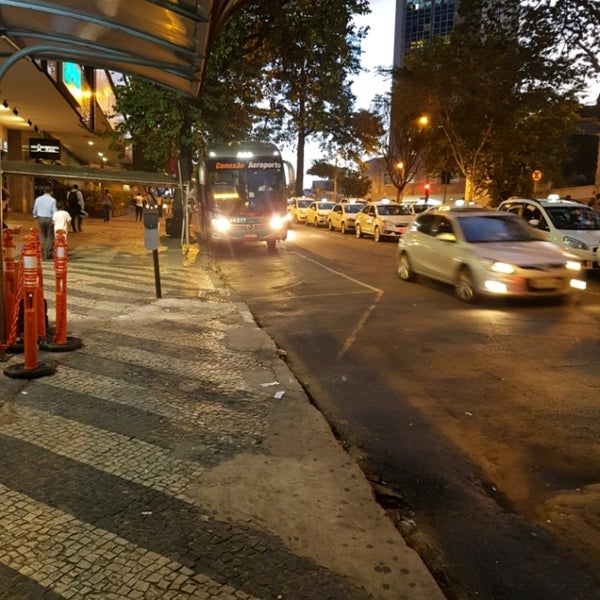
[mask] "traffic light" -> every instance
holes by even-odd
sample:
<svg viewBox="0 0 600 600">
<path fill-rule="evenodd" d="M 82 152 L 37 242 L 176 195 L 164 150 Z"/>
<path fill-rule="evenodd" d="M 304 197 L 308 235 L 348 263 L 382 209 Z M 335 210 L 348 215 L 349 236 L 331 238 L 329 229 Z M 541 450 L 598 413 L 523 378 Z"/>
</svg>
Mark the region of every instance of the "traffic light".
<svg viewBox="0 0 600 600">
<path fill-rule="evenodd" d="M 425 201 L 428 201 L 430 192 L 430 184 L 428 183 L 427 182 L 424 186 L 425 197 Z"/>
</svg>

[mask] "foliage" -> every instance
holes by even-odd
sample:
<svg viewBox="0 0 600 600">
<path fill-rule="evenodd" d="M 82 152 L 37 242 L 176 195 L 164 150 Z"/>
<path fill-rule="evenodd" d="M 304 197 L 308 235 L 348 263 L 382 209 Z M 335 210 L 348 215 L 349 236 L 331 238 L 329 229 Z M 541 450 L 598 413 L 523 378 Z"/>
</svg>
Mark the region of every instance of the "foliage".
<svg viewBox="0 0 600 600">
<path fill-rule="evenodd" d="M 361 171 L 345 167 L 340 167 L 325 161 L 314 161 L 312 167 L 308 170 L 308 174 L 324 179 L 334 180 L 337 177 L 337 186 L 340 193 L 348 197 L 366 197 L 369 193 L 371 186 L 371 182 L 369 178 L 363 175 Z"/>
<path fill-rule="evenodd" d="M 358 153 L 362 131 L 355 129 L 361 121 L 353 112 L 354 97 L 350 89 L 349 76 L 359 72 L 360 43 L 366 32 L 356 27 L 352 21 L 354 15 L 365 14 L 370 10 L 367 0 L 332 0 L 328 2 L 317 0 L 289 0 L 280 4 L 264 0 L 255 0 L 242 7 L 243 18 L 249 39 L 255 40 L 254 52 L 262 58 L 263 69 L 261 87 L 253 91 L 258 95 L 256 105 L 264 109 L 261 122 L 254 128 L 260 135 L 281 143 L 295 143 L 297 151 L 297 177 L 296 192 L 299 196 L 303 187 L 304 157 L 305 144 L 310 138 L 321 139 L 330 152 L 344 150 L 349 156 Z"/>
<path fill-rule="evenodd" d="M 348 159 L 364 154 L 363 145 L 372 150 L 378 136 L 373 134 L 379 126 L 377 117 L 365 111 L 353 112 L 354 97 L 350 90 L 349 76 L 359 72 L 360 43 L 366 32 L 352 23 L 353 15 L 368 13 L 370 4 L 365 0 L 335 0 L 325 3 L 315 0 L 288 0 L 282 3 L 256 0 L 245 3 L 228 19 L 211 46 L 201 93 L 198 99 L 187 98 L 128 76 L 117 90 L 116 111 L 125 115 L 125 120 L 118 128 L 114 141 L 123 149 L 130 139 L 142 150 L 146 166 L 163 169 L 170 157 L 183 155 L 197 160 L 210 142 L 237 139 L 268 139 L 280 143 L 295 143 L 297 150 L 297 190 L 303 187 L 304 145 L 310 139 L 321 139 L 327 148 L 341 150 Z"/>
<path fill-rule="evenodd" d="M 539 35 L 532 39 L 525 35 L 527 25 L 521 3 L 514 1 L 499 4 L 488 0 L 465 0 L 460 4 L 463 18 L 448 38 L 437 38 L 419 52 L 410 53 L 403 69 L 395 74 L 395 89 L 400 89 L 404 101 L 416 100 L 408 105 L 429 115 L 431 122 L 431 137 L 425 161 L 428 171 L 447 170 L 448 160 L 467 180 L 467 199 L 478 198 L 496 202 L 508 195 L 531 192 L 531 172 L 539 168 L 550 178 L 559 173 L 560 160 L 565 151 L 565 141 L 576 119 L 576 97 L 582 86 L 581 72 L 563 57 L 553 52 L 553 38 Z"/>
<path fill-rule="evenodd" d="M 431 153 L 433 141 L 431 126 L 428 116 L 418 110 L 421 106 L 426 106 L 426 97 L 419 101 L 415 94 L 415 89 L 408 86 L 396 85 L 390 93 L 377 97 L 374 104 L 390 125 L 389 131 L 381 139 L 382 157 L 391 182 L 397 188 L 397 198 L 401 197 L 406 186 L 412 180 L 423 170 L 427 154 Z"/>
<path fill-rule="evenodd" d="M 553 41 L 553 51 L 563 56 L 574 66 L 588 76 L 595 74 L 600 76 L 600 37 L 598 33 L 600 29 L 600 11 L 596 0 L 535 0 L 523 4 L 523 19 L 528 25 L 526 29 L 529 37 L 533 40 L 539 39 L 539 44 L 546 45 L 549 36 Z"/>
</svg>

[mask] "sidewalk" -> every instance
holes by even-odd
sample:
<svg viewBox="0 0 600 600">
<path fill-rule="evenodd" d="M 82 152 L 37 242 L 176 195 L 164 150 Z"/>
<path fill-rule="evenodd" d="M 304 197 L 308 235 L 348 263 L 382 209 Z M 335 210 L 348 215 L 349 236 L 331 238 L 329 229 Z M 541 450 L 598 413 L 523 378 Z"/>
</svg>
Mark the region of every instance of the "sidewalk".
<svg viewBox="0 0 600 600">
<path fill-rule="evenodd" d="M 143 227 L 129 215 L 106 222 L 86 218 L 81 233 L 69 234 L 68 297 L 68 335 L 83 340 L 82 348 L 69 352 L 39 352 L 39 360 L 56 362 L 55 374 L 31 380 L 0 378 L 0 599 L 220 599 L 356 600 L 443 599 L 443 595 L 416 553 L 409 548 L 375 501 L 365 476 L 337 442 L 323 417 L 310 403 L 271 340 L 257 325 L 249 312 L 217 278 L 206 253 L 183 255 L 178 239 L 162 238 L 159 251 L 162 298 L 157 300 L 152 254 L 143 247 Z M 44 291 L 51 328 L 55 321 L 53 263 L 44 261 Z M 32 224 L 30 216 L 8 213 L 8 224 Z M 23 362 L 23 355 L 13 355 L 2 366 Z"/>
</svg>

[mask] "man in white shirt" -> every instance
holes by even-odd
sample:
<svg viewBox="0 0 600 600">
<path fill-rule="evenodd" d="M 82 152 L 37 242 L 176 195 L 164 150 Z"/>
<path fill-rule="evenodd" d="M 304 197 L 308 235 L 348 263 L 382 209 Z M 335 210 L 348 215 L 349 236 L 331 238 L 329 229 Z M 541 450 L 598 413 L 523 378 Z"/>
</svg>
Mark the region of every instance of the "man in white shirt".
<svg viewBox="0 0 600 600">
<path fill-rule="evenodd" d="M 33 209 L 33 215 L 39 225 L 42 249 L 42 255 L 44 258 L 51 259 L 53 255 L 54 231 L 54 226 L 52 218 L 57 209 L 56 201 L 52 194 L 52 187 L 46 186 L 43 194 L 35 199 Z"/>
</svg>

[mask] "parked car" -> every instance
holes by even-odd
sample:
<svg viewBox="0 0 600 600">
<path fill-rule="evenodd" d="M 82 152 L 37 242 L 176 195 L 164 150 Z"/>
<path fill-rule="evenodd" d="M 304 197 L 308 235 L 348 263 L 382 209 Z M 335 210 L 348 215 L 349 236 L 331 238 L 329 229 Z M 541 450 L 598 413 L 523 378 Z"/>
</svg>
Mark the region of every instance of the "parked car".
<svg viewBox="0 0 600 600">
<path fill-rule="evenodd" d="M 327 218 L 330 211 L 333 207 L 335 203 L 324 200 L 311 202 L 306 211 L 306 225 L 313 225 L 316 227 L 327 224 Z"/>
<path fill-rule="evenodd" d="M 533 227 L 540 232 L 543 238 L 576 255 L 581 259 L 583 267 L 587 269 L 600 269 L 600 214 L 588 206 L 577 202 L 552 197 L 544 200 L 517 198 L 510 198 L 499 205 L 499 210 L 504 211 L 521 216 Z"/>
<path fill-rule="evenodd" d="M 355 219 L 358 212 L 364 207 L 365 203 L 353 200 L 338 202 L 330 211 L 327 218 L 327 222 L 329 230 L 339 230 L 343 234 L 350 230 L 355 230 Z"/>
<path fill-rule="evenodd" d="M 355 221 L 355 234 L 358 239 L 364 235 L 372 236 L 377 243 L 383 238 L 397 237 L 402 235 L 407 229 L 415 218 L 415 213 L 411 205 L 382 200 L 383 201 L 371 202 L 367 203 L 357 215 Z"/>
<path fill-rule="evenodd" d="M 463 301 L 472 302 L 483 296 L 543 297 L 550 296 L 566 296 L 577 290 L 584 290 L 586 285 L 580 260 L 549 242 L 541 240 L 529 225 L 519 217 L 506 212 L 466 207 L 440 210 L 431 209 L 417 216 L 410 230 L 399 239 L 397 254 L 397 274 L 401 280 L 410 281 L 419 275 L 453 285 L 456 296 Z"/>
<path fill-rule="evenodd" d="M 293 223 L 306 223 L 306 210 L 310 205 L 314 199 L 307 197 L 294 197 L 289 200 L 288 206 L 288 211 L 290 215 L 291 219 Z"/>
</svg>

